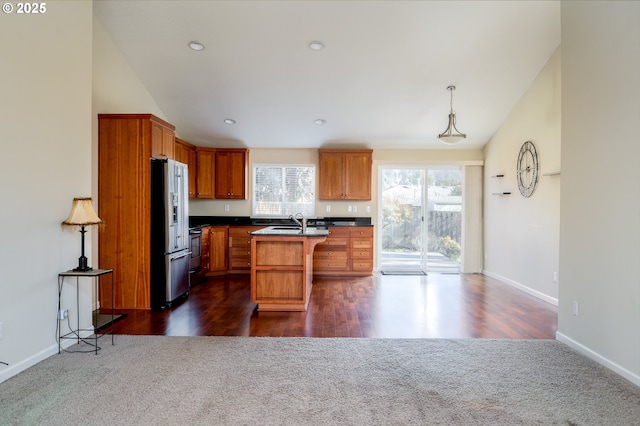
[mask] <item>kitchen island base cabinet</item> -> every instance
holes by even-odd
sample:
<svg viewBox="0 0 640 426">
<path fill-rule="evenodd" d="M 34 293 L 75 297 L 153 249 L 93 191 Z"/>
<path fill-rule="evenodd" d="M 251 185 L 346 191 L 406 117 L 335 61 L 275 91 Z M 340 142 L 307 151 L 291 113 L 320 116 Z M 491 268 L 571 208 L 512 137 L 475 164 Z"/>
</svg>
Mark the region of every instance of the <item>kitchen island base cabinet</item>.
<svg viewBox="0 0 640 426">
<path fill-rule="evenodd" d="M 258 311 L 306 311 L 311 294 L 313 273 L 313 251 L 316 244 L 323 241 L 325 237 L 302 237 L 253 236 L 251 243 L 252 252 L 251 281 L 251 288 L 252 302 L 258 304 Z"/>
<path fill-rule="evenodd" d="M 314 255 L 314 274 L 321 276 L 371 276 L 373 271 L 373 227 L 329 227 L 329 235 L 325 241 L 317 246 Z"/>
</svg>

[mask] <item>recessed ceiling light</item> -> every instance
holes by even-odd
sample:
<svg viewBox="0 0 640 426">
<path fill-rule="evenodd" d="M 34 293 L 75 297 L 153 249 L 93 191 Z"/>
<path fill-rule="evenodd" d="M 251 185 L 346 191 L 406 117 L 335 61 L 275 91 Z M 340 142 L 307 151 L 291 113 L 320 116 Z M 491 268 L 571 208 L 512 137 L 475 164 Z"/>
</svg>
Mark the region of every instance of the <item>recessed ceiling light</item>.
<svg viewBox="0 0 640 426">
<path fill-rule="evenodd" d="M 196 41 L 190 41 L 188 45 L 191 49 L 196 51 L 200 51 L 204 50 L 205 46 L 201 43 Z"/>
<path fill-rule="evenodd" d="M 326 124 L 326 120 L 322 119 L 317 119 L 313 121 L 315 122 L 314 123 L 318 125 L 322 125 Z"/>
<path fill-rule="evenodd" d="M 223 120 L 224 122 L 224 123 L 228 124 L 232 125 L 230 124 L 235 124 L 236 122 L 235 120 L 228 118 L 227 118 Z"/>
<path fill-rule="evenodd" d="M 320 41 L 313 41 L 308 44 L 309 48 L 313 50 L 321 50 L 325 47 L 323 43 Z"/>
</svg>

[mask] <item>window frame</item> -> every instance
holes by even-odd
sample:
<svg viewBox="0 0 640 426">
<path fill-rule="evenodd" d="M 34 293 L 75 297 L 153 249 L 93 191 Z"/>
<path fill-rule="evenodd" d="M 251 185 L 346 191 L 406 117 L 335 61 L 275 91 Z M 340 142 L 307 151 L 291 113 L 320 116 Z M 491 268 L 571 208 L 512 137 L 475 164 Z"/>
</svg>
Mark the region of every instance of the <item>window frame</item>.
<svg viewBox="0 0 640 426">
<path fill-rule="evenodd" d="M 251 217 L 260 219 L 269 218 L 277 219 L 284 218 L 288 218 L 290 214 L 303 213 L 304 217 L 314 218 L 317 201 L 316 193 L 317 187 L 317 165 L 312 163 L 254 163 L 252 166 L 252 179 L 251 200 L 252 204 L 251 209 Z M 285 169 L 296 168 L 309 168 L 313 175 L 313 180 L 311 194 L 312 194 L 310 207 L 301 211 L 287 212 L 281 215 L 270 213 L 259 213 L 256 211 L 258 203 L 256 199 L 257 191 L 256 193 L 258 173 L 257 172 L 259 168 L 280 168 L 284 174 Z M 283 181 L 283 185 L 282 189 L 283 197 L 286 192 L 286 188 Z M 281 205 L 284 205 L 284 200 L 280 200 Z"/>
</svg>

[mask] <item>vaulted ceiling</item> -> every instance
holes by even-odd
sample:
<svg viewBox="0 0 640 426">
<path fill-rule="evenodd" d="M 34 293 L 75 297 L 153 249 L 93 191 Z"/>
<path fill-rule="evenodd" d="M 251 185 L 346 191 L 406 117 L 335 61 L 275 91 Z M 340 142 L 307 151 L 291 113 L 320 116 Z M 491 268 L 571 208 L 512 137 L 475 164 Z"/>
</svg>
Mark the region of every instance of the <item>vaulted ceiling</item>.
<svg viewBox="0 0 640 426">
<path fill-rule="evenodd" d="M 560 3 L 556 1 L 327 1 L 244 1 L 124 1 L 102 0 L 94 2 L 95 14 L 182 138 L 197 145 L 260 148 L 303 148 L 363 146 L 372 148 L 417 149 L 451 149 L 439 141 L 437 135 L 445 130 L 450 106 L 449 85 L 456 85 L 452 100 L 459 130 L 469 136 L 453 148 L 458 149 L 478 149 L 489 140 L 560 44 Z M 194 51 L 188 45 L 192 40 L 204 44 L 204 50 Z M 308 46 L 313 41 L 321 41 L 325 48 L 316 51 Z M 232 119 L 236 124 L 226 124 L 224 119 Z"/>
</svg>

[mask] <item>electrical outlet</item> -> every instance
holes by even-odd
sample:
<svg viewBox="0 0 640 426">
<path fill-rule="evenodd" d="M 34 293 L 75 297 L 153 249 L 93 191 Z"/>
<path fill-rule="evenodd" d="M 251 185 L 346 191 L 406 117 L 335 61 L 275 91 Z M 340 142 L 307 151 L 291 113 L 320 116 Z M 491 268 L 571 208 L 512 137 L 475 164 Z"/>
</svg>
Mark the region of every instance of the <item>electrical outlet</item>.
<svg viewBox="0 0 640 426">
<path fill-rule="evenodd" d="M 61 320 L 68 318 L 68 309 L 60 309 L 58 312 L 58 319 Z"/>
<path fill-rule="evenodd" d="M 579 314 L 579 305 L 577 301 L 573 301 L 572 306 L 572 312 L 574 316 L 578 316 Z"/>
<path fill-rule="evenodd" d="M 371 206 L 367 205 L 366 208 L 366 212 L 369 213 L 371 212 Z"/>
<path fill-rule="evenodd" d="M 556 282 L 558 281 L 558 275 L 557 271 L 554 271 L 553 274 L 553 281 Z"/>
<path fill-rule="evenodd" d="M 352 212 L 352 207 L 350 204 L 348 207 L 348 212 Z"/>
<path fill-rule="evenodd" d="M 229 212 L 230 210 L 230 206 L 229 204 L 225 204 L 224 206 L 224 210 L 225 212 Z"/>
<path fill-rule="evenodd" d="M 326 212 L 331 212 L 331 207 L 332 206 L 328 205 L 326 207 Z"/>
<path fill-rule="evenodd" d="M 353 212 L 357 212 L 357 207 L 355 204 L 353 207 Z"/>
</svg>

